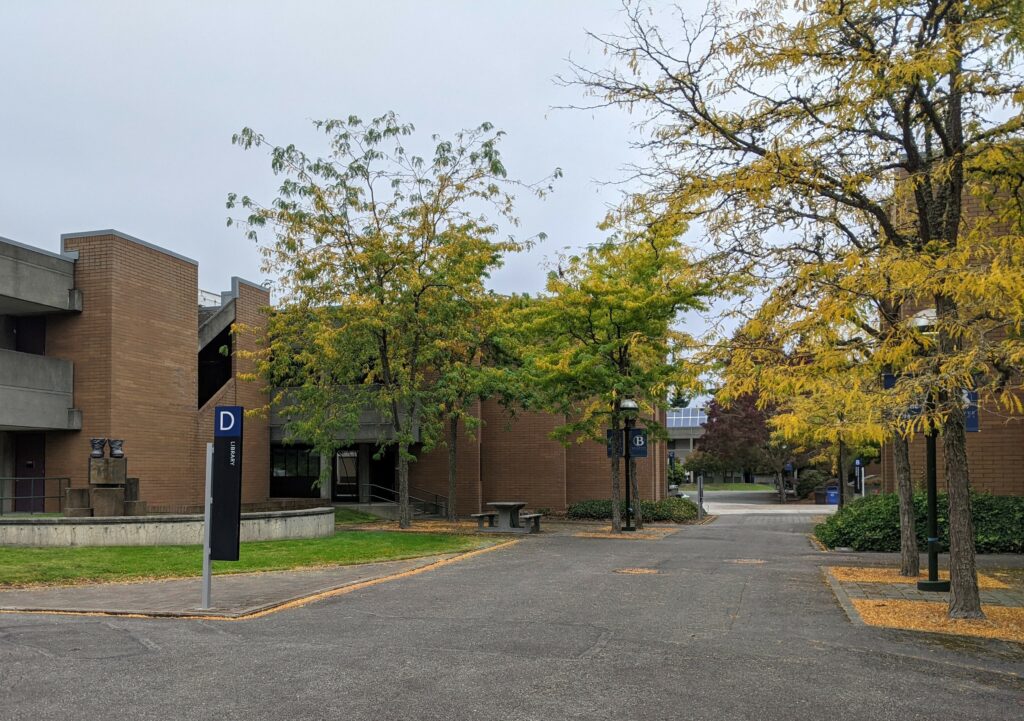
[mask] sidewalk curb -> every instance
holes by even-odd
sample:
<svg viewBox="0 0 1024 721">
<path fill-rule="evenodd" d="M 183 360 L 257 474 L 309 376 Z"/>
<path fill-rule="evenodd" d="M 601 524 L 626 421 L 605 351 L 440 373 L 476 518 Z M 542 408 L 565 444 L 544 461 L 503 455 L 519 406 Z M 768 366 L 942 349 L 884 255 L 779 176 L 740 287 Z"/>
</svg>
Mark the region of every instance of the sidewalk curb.
<svg viewBox="0 0 1024 721">
<path fill-rule="evenodd" d="M 867 624 L 863 621 L 853 605 L 849 596 L 838 581 L 832 576 L 827 567 L 821 567 L 822 574 L 834 593 L 836 599 L 848 617 L 851 623 L 856 626 L 867 626 Z"/>
<path fill-rule="evenodd" d="M 325 589 L 244 609 L 237 613 L 212 613 L 200 611 L 164 612 L 150 612 L 131 610 L 90 611 L 71 609 L 0 608 L 0 614 L 51 615 L 132 618 L 229 621 L 244 621 L 256 619 L 284 610 L 301 607 L 316 601 L 348 593 L 390 581 L 412 576 L 517 544 L 520 539 L 512 539 L 483 548 L 454 555 L 446 555 L 436 561 L 414 568 L 382 576 L 358 579 Z"/>
</svg>

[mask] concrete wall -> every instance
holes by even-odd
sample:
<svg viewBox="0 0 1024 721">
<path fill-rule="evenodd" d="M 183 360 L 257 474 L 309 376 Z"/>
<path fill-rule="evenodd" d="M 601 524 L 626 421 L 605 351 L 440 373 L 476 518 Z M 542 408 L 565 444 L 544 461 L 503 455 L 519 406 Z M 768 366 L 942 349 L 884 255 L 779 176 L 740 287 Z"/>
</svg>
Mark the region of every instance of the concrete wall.
<svg viewBox="0 0 1024 721">
<path fill-rule="evenodd" d="M 193 545 L 203 543 L 203 516 L 152 516 L 142 520 L 128 520 L 121 518 L 49 518 L 8 520 L 0 518 L 0 545 L 65 547 L 72 546 L 118 546 Z M 333 507 L 291 511 L 280 511 L 242 514 L 241 537 L 242 542 L 327 537 L 335 533 Z"/>
<path fill-rule="evenodd" d="M 6 350 L 0 350 L 0 427 L 29 430 L 76 429 L 80 426 L 80 419 L 77 413 L 72 413 L 74 371 L 72 362 L 68 360 Z"/>
<path fill-rule="evenodd" d="M 71 259 L 26 246 L 4 239 L 0 239 L 0 297 L 5 300 L 0 304 L 8 314 L 77 310 L 78 297 L 74 290 L 74 263 Z"/>
</svg>

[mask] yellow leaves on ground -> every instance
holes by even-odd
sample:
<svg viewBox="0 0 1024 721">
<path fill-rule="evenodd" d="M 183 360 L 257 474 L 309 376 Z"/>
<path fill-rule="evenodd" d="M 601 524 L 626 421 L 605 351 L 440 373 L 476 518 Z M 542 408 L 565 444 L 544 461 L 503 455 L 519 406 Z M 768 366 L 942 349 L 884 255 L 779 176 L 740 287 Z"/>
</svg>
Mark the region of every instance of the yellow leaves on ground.
<svg viewBox="0 0 1024 721">
<path fill-rule="evenodd" d="M 989 605 L 982 607 L 987 618 L 982 620 L 948 619 L 947 614 L 948 608 L 946 602 L 927 602 L 923 601 L 851 599 L 852 604 L 863 621 L 868 625 L 917 631 L 996 639 L 1024 643 L 1024 608 L 995 606 Z"/>
<path fill-rule="evenodd" d="M 838 581 L 857 583 L 884 583 L 913 584 L 928 577 L 923 571 L 917 579 L 900 575 L 898 570 L 893 568 L 846 567 L 836 566 L 838 567 L 829 567 L 828 571 Z M 994 577 L 984 574 L 978 574 L 979 588 L 984 589 L 1003 589 L 1010 588 L 1007 584 Z M 948 571 L 940 571 L 940 580 L 949 580 L 949 575 Z"/>
</svg>

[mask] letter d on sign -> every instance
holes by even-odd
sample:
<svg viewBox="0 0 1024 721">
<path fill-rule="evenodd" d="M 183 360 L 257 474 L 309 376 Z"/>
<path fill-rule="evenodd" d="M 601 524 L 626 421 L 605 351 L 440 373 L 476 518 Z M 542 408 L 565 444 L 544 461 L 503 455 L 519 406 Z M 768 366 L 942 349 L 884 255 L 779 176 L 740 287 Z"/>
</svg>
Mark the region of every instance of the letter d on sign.
<svg viewBox="0 0 1024 721">
<path fill-rule="evenodd" d="M 239 406 L 219 406 L 215 408 L 215 423 L 214 434 L 215 438 L 220 437 L 237 437 L 241 436 L 243 408 Z"/>
</svg>

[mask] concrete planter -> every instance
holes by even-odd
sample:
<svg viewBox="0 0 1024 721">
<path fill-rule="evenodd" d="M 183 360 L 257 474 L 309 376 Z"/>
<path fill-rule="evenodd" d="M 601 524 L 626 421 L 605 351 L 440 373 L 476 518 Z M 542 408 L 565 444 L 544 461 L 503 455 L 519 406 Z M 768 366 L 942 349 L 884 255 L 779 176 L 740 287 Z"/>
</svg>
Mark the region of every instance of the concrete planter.
<svg viewBox="0 0 1024 721">
<path fill-rule="evenodd" d="M 196 545 L 202 543 L 203 515 L 167 515 L 163 516 L 130 517 L 34 518 L 0 519 L 0 545 L 65 547 L 72 546 Z M 241 541 L 257 541 L 326 537 L 334 534 L 334 509 L 330 507 L 309 509 L 247 513 L 242 514 Z"/>
</svg>

